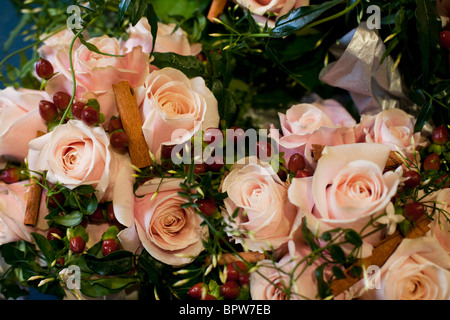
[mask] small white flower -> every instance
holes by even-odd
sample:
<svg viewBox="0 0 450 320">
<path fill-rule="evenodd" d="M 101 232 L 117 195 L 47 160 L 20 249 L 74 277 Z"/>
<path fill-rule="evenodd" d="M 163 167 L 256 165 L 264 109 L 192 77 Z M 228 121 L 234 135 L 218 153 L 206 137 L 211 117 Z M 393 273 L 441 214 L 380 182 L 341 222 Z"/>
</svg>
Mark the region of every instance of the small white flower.
<svg viewBox="0 0 450 320">
<path fill-rule="evenodd" d="M 391 235 L 395 232 L 397 224 L 401 222 L 405 219 L 403 215 L 395 214 L 395 210 L 394 206 L 392 202 L 389 202 L 389 203 L 386 208 L 386 215 L 379 217 L 377 220 L 378 223 L 387 225 L 387 235 Z"/>
</svg>

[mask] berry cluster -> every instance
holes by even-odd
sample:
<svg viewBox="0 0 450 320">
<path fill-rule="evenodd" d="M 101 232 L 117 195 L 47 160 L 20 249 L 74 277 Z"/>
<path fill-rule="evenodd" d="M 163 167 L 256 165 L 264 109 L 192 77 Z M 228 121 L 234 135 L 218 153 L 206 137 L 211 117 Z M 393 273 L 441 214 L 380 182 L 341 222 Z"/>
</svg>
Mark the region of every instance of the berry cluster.
<svg viewBox="0 0 450 320">
<path fill-rule="evenodd" d="M 236 261 L 227 264 L 225 268 L 226 272 L 226 280 L 224 284 L 220 286 L 219 292 L 215 293 L 209 292 L 208 286 L 204 283 L 200 282 L 194 285 L 189 289 L 188 294 L 191 298 L 198 300 L 214 300 L 221 299 L 232 300 L 239 299 L 239 297 L 245 290 L 248 294 L 250 281 L 250 277 L 247 266 L 243 261 Z"/>
</svg>

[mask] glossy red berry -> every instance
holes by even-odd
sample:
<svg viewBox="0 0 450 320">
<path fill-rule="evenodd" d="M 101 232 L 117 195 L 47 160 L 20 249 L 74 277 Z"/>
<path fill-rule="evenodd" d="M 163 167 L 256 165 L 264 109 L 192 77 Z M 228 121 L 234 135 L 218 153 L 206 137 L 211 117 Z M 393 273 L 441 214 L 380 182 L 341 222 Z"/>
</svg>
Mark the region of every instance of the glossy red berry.
<svg viewBox="0 0 450 320">
<path fill-rule="evenodd" d="M 439 170 L 440 166 L 440 159 L 439 155 L 435 153 L 430 153 L 425 159 L 423 165 L 424 170 Z"/>
<path fill-rule="evenodd" d="M 194 285 L 189 289 L 188 294 L 191 298 L 200 300 L 202 298 L 202 294 L 203 290 L 206 290 L 206 287 L 204 287 L 203 282 L 201 282 Z"/>
<path fill-rule="evenodd" d="M 407 171 L 403 174 L 403 178 L 407 178 L 408 179 L 404 181 L 405 186 L 408 188 L 414 188 L 420 185 L 421 181 L 421 176 L 418 172 L 414 171 L 410 170 L 412 171 Z"/>
<path fill-rule="evenodd" d="M 105 256 L 109 254 L 118 250 L 119 250 L 120 246 L 118 241 L 115 239 L 107 239 L 103 241 L 102 246 L 102 252 Z"/>
<path fill-rule="evenodd" d="M 441 30 L 439 37 L 440 35 L 440 44 L 443 48 L 450 49 L 450 31 L 446 30 L 442 31 Z"/>
<path fill-rule="evenodd" d="M 206 163 L 203 163 L 199 164 L 194 164 L 194 173 L 197 174 L 202 174 L 208 171 L 208 167 Z"/>
<path fill-rule="evenodd" d="M 227 281 L 238 281 L 241 274 L 242 275 L 247 275 L 248 273 L 247 267 L 245 263 L 241 261 L 234 261 L 236 262 L 228 263 L 226 267 L 227 273 Z"/>
<path fill-rule="evenodd" d="M 56 264 L 60 266 L 64 266 L 65 264 L 65 258 L 63 257 L 59 257 L 58 259 L 57 257 Z"/>
<path fill-rule="evenodd" d="M 162 145 L 161 148 L 161 158 L 166 159 L 171 159 L 172 155 L 172 150 L 174 149 L 175 145 Z"/>
<path fill-rule="evenodd" d="M 229 299 L 230 300 L 236 299 L 240 292 L 240 288 L 239 284 L 235 281 L 226 281 L 228 282 L 224 283 L 220 289 L 220 293 L 224 296 L 225 299 Z"/>
<path fill-rule="evenodd" d="M 82 112 L 86 106 L 86 104 L 82 102 L 76 102 L 72 104 L 71 109 L 72 114 L 75 119 L 81 120 Z"/>
<path fill-rule="evenodd" d="M 89 217 L 90 220 L 94 222 L 104 222 L 105 220 L 105 219 L 102 208 L 100 207 L 98 207 Z"/>
<path fill-rule="evenodd" d="M 306 170 L 300 170 L 296 172 L 295 178 L 303 178 L 312 176 L 310 172 Z"/>
<path fill-rule="evenodd" d="M 39 103 L 39 113 L 42 119 L 47 122 L 54 120 L 58 115 L 58 111 L 56 107 L 53 102 L 45 100 L 41 100 Z"/>
<path fill-rule="evenodd" d="M 64 232 L 58 228 L 54 227 L 53 227 L 48 230 L 47 237 L 48 240 L 57 240 L 64 238 Z M 59 235 L 59 238 L 58 237 Z"/>
<path fill-rule="evenodd" d="M 306 166 L 306 162 L 304 156 L 300 154 L 296 153 L 291 156 L 288 163 L 288 170 L 295 173 L 300 170 L 304 170 Z"/>
<path fill-rule="evenodd" d="M 65 201 L 65 198 L 62 192 L 57 193 L 50 195 L 52 196 L 47 196 L 47 204 L 49 209 L 54 209 L 60 206 L 63 206 Z"/>
<path fill-rule="evenodd" d="M 440 125 L 433 130 L 432 135 L 432 139 L 435 144 L 442 145 L 446 144 L 449 140 L 449 134 L 448 130 L 445 125 Z"/>
<path fill-rule="evenodd" d="M 203 140 L 208 144 L 210 144 L 216 141 L 224 140 L 223 139 L 223 135 L 221 130 L 216 128 L 209 128 L 204 131 Z"/>
<path fill-rule="evenodd" d="M 212 161 L 209 165 L 208 163 L 208 170 L 210 170 L 216 172 L 221 170 L 221 169 L 224 165 L 224 158 L 218 155 L 214 155 L 216 156 L 212 156 Z"/>
<path fill-rule="evenodd" d="M 239 282 L 241 286 L 248 285 L 250 284 L 250 275 L 248 274 L 240 274 L 239 277 Z"/>
<path fill-rule="evenodd" d="M 107 129 L 111 133 L 117 130 L 123 130 L 123 126 L 120 118 L 114 118 L 109 121 Z"/>
<path fill-rule="evenodd" d="M 54 104 L 58 109 L 65 110 L 68 106 L 70 102 L 71 98 L 71 96 L 65 92 L 59 91 L 60 92 L 56 92 L 53 97 L 53 102 Z"/>
<path fill-rule="evenodd" d="M 84 251 L 86 244 L 85 240 L 80 236 L 75 236 L 70 239 L 70 250 L 74 253 L 81 253 Z"/>
<path fill-rule="evenodd" d="M 414 202 L 407 204 L 404 209 L 404 214 L 406 218 L 412 221 L 417 221 L 423 215 L 425 211 L 425 207 L 422 203 L 418 202 Z"/>
<path fill-rule="evenodd" d="M 114 207 L 112 203 L 111 203 L 106 206 L 107 215 L 107 220 L 112 223 L 117 222 L 114 211 Z"/>
<path fill-rule="evenodd" d="M 10 168 L 4 169 L 0 175 L 0 181 L 2 181 L 9 184 L 19 182 L 21 179 L 20 170 L 21 169 L 12 167 L 13 168 Z"/>
<path fill-rule="evenodd" d="M 196 202 L 198 204 L 199 208 L 199 209 L 205 216 L 209 217 L 213 215 L 215 211 L 216 205 L 214 199 L 201 199 Z"/>
<path fill-rule="evenodd" d="M 81 119 L 86 125 L 91 126 L 92 126 L 98 123 L 100 119 L 100 115 L 98 110 L 92 107 L 88 106 L 84 108 L 81 114 Z"/>
<path fill-rule="evenodd" d="M 127 150 L 128 141 L 129 141 L 127 134 L 123 131 L 116 131 L 111 134 L 110 139 L 111 146 L 117 151 L 123 153 Z"/>
<path fill-rule="evenodd" d="M 47 60 L 42 58 L 38 60 L 35 67 L 37 75 L 41 78 L 47 80 L 51 78 L 54 72 L 54 70 L 52 64 Z"/>
<path fill-rule="evenodd" d="M 216 300 L 218 299 L 214 296 L 210 294 L 206 294 L 204 298 L 200 299 L 203 300 Z"/>
</svg>

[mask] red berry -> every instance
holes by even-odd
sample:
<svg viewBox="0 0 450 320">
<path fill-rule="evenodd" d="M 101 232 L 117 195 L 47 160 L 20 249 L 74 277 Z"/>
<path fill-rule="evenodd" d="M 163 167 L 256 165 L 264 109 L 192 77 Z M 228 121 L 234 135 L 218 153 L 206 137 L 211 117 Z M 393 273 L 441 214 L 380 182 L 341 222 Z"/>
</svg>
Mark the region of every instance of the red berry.
<svg viewBox="0 0 450 320">
<path fill-rule="evenodd" d="M 240 275 L 239 276 L 239 282 L 241 286 L 245 285 L 249 285 L 250 283 L 250 275 L 248 274 L 242 274 Z"/>
<path fill-rule="evenodd" d="M 58 228 L 54 227 L 53 227 L 48 230 L 47 237 L 48 240 L 60 240 L 53 234 L 55 234 L 61 238 L 64 238 L 64 232 Z"/>
<path fill-rule="evenodd" d="M 128 142 L 129 140 L 127 134 L 123 131 L 116 131 L 111 134 L 110 138 L 110 142 L 112 147 L 119 152 L 124 153 L 127 149 Z"/>
<path fill-rule="evenodd" d="M 208 164 L 208 170 L 215 171 L 220 171 L 221 169 L 224 165 L 224 161 L 222 157 L 217 155 L 218 156 L 212 156 L 212 163 Z"/>
<path fill-rule="evenodd" d="M 108 204 L 106 209 L 107 211 L 107 220 L 112 223 L 117 222 L 114 211 L 114 207 L 112 203 Z"/>
<path fill-rule="evenodd" d="M 256 153 L 258 158 L 263 161 L 269 161 L 272 155 L 273 149 L 270 143 L 268 142 L 257 142 L 256 147 Z"/>
<path fill-rule="evenodd" d="M 47 80 L 51 78 L 54 72 L 53 66 L 52 65 L 48 60 L 41 58 L 36 64 L 35 69 L 36 67 L 36 72 L 39 77 Z"/>
<path fill-rule="evenodd" d="M 62 192 L 60 192 L 58 193 L 52 194 L 51 196 L 47 196 L 47 204 L 49 209 L 54 209 L 60 206 L 64 206 L 63 205 L 65 201 L 65 198 Z"/>
<path fill-rule="evenodd" d="M 440 32 L 440 44 L 443 48 L 448 49 L 450 49 L 450 31 L 446 30 Z"/>
<path fill-rule="evenodd" d="M 210 294 L 206 294 L 204 298 L 200 300 L 216 300 L 218 299 L 214 296 Z"/>
<path fill-rule="evenodd" d="M 56 92 L 53 97 L 53 102 L 54 104 L 58 109 L 65 110 L 68 106 L 70 102 L 71 98 L 71 96 L 65 92 L 59 91 L 60 92 Z"/>
<path fill-rule="evenodd" d="M 199 164 L 194 164 L 194 173 L 197 174 L 202 174 L 206 172 L 207 172 L 208 168 L 207 164 L 206 163 L 203 163 Z"/>
<path fill-rule="evenodd" d="M 312 176 L 311 173 L 306 170 L 300 170 L 296 172 L 295 178 L 303 178 Z"/>
<path fill-rule="evenodd" d="M 412 221 L 416 221 L 423 215 L 425 211 L 425 207 L 422 203 L 418 202 L 414 202 L 406 205 L 404 209 L 404 214 L 406 218 Z"/>
<path fill-rule="evenodd" d="M 247 275 L 248 273 L 247 267 L 245 263 L 241 261 L 236 261 L 227 264 L 227 281 L 238 281 L 240 275 Z"/>
<path fill-rule="evenodd" d="M 72 114 L 75 119 L 81 120 L 82 114 L 82 112 L 86 106 L 86 104 L 82 102 L 76 102 L 72 104 L 71 109 Z"/>
<path fill-rule="evenodd" d="M 84 239 L 80 236 L 75 236 L 70 239 L 70 250 L 74 253 L 81 253 L 84 251 L 86 243 Z"/>
<path fill-rule="evenodd" d="M 408 188 L 414 188 L 420 185 L 421 181 L 421 176 L 418 172 L 414 171 L 408 171 L 403 174 L 404 179 L 405 178 L 407 178 L 408 179 L 404 181 L 405 186 Z"/>
<path fill-rule="evenodd" d="M 435 144 L 442 145 L 446 144 L 449 140 L 449 133 L 447 129 L 444 125 L 440 125 L 433 130 L 432 135 L 432 139 Z"/>
<path fill-rule="evenodd" d="M 234 144 L 235 144 L 244 140 L 245 138 L 245 132 L 242 128 L 234 126 L 232 127 L 226 131 L 226 133 L 233 134 L 234 138 L 233 139 Z M 230 139 L 227 139 L 228 143 L 231 143 Z"/>
<path fill-rule="evenodd" d="M 108 124 L 108 131 L 111 133 L 117 130 L 123 130 L 123 126 L 120 118 L 114 118 L 110 120 Z"/>
<path fill-rule="evenodd" d="M 280 168 L 277 174 L 279 178 L 283 181 L 286 181 L 287 179 L 287 174 L 286 170 L 284 170 L 281 168 Z"/>
<path fill-rule="evenodd" d="M 236 299 L 240 292 L 240 288 L 239 284 L 235 281 L 228 281 L 224 284 L 223 284 L 220 290 L 221 294 L 223 295 L 225 299 L 231 299 L 229 300 Z"/>
<path fill-rule="evenodd" d="M 90 106 L 88 106 L 84 108 L 81 114 L 81 119 L 86 125 L 91 126 L 92 126 L 98 123 L 100 119 L 100 115 L 98 110 Z"/>
<path fill-rule="evenodd" d="M 105 220 L 103 213 L 103 211 L 101 207 L 98 207 L 89 217 L 90 220 L 94 222 L 104 222 Z"/>
<path fill-rule="evenodd" d="M 171 159 L 172 155 L 172 150 L 174 149 L 175 145 L 162 145 L 161 148 L 161 158 L 166 159 Z"/>
<path fill-rule="evenodd" d="M 425 159 L 423 165 L 424 170 L 439 170 L 440 166 L 440 160 L 439 155 L 435 153 L 430 153 Z"/>
<path fill-rule="evenodd" d="M 102 246 L 102 252 L 105 256 L 109 254 L 118 250 L 120 246 L 118 241 L 115 239 L 107 239 L 103 241 Z"/>
<path fill-rule="evenodd" d="M 57 257 L 56 264 L 58 264 L 60 266 L 64 266 L 65 264 L 65 258 L 63 257 L 59 257 L 58 259 Z"/>
<path fill-rule="evenodd" d="M 215 211 L 216 205 L 214 199 L 200 199 L 202 200 L 198 200 L 197 203 L 199 205 L 199 209 L 205 216 L 209 217 L 213 215 Z"/>
<path fill-rule="evenodd" d="M 54 120 L 58 115 L 58 111 L 56 107 L 53 102 L 45 100 L 41 100 L 39 103 L 39 112 L 42 119 L 47 122 Z"/>
<path fill-rule="evenodd" d="M 213 142 L 217 140 L 218 141 L 223 139 L 223 135 L 221 130 L 216 128 L 209 128 L 204 131 L 203 139 L 207 144 L 211 144 Z"/>
<path fill-rule="evenodd" d="M 201 282 L 194 285 L 189 289 L 188 294 L 191 298 L 197 299 L 201 299 L 203 290 L 206 290 L 206 287 L 204 287 L 203 282 Z"/>
<path fill-rule="evenodd" d="M 296 153 L 291 156 L 288 163 L 288 167 L 289 171 L 294 172 L 296 172 L 300 170 L 304 170 L 306 166 L 306 164 L 304 156 L 300 154 Z"/>
<path fill-rule="evenodd" d="M 0 176 L 0 181 L 2 181 L 9 184 L 13 183 L 18 182 L 21 180 L 20 170 L 21 169 L 12 167 L 13 168 L 8 168 L 4 170 L 3 171 Z"/>
</svg>

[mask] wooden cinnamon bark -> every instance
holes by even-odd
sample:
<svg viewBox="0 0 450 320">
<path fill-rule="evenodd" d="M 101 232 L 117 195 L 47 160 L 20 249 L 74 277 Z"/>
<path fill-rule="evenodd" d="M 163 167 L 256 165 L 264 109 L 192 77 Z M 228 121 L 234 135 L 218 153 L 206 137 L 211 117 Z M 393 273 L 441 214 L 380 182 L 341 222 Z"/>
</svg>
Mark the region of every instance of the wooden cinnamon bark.
<svg viewBox="0 0 450 320">
<path fill-rule="evenodd" d="M 34 227 L 37 223 L 39 215 L 39 211 L 42 194 L 42 189 L 41 185 L 36 182 L 30 185 L 27 193 L 28 197 L 24 220 L 24 225 L 30 226 Z"/>
<path fill-rule="evenodd" d="M 113 86 L 113 89 L 115 96 L 117 106 L 124 130 L 128 137 L 129 141 L 128 149 L 129 151 L 132 164 L 138 168 L 142 168 L 150 166 L 152 164 L 148 146 L 145 140 L 142 130 L 142 121 L 134 93 L 132 89 L 127 81 L 123 81 Z"/>
<path fill-rule="evenodd" d="M 213 0 L 208 13 L 207 18 L 209 21 L 214 22 L 214 18 L 217 18 L 222 14 L 225 7 L 227 3 L 227 0 Z"/>
</svg>

